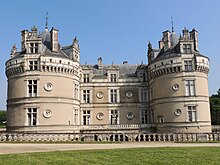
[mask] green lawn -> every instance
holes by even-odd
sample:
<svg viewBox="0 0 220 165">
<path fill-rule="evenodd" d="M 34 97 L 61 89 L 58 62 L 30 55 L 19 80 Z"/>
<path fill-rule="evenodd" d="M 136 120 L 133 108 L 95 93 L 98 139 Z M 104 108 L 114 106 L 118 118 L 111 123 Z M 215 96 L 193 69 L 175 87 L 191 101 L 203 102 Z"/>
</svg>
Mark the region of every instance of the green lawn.
<svg viewBox="0 0 220 165">
<path fill-rule="evenodd" d="M 41 165 L 55 164 L 62 165 L 77 165 L 81 164 L 84 165 L 91 164 L 106 165 L 110 164 L 125 165 L 129 164 L 133 165 L 148 164 L 152 165 L 153 164 L 157 165 L 164 164 L 169 165 L 167 164 L 181 165 L 185 164 L 190 165 L 190 164 L 195 165 L 199 164 L 200 165 L 204 164 L 205 165 L 220 164 L 220 147 L 184 147 L 186 148 L 178 147 L 175 148 L 171 147 L 165 148 L 143 148 L 123 149 L 101 150 L 74 151 L 53 152 L 22 154 L 0 155 L 0 164 L 13 165 L 28 165 L 32 165 L 36 164 Z"/>
</svg>

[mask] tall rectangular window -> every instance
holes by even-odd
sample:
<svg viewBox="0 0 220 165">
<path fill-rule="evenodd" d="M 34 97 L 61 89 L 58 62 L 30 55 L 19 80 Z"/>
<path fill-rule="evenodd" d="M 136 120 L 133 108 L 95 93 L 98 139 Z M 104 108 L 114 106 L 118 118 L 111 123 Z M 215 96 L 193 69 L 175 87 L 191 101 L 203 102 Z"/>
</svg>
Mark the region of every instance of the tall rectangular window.
<svg viewBox="0 0 220 165">
<path fill-rule="evenodd" d="M 90 90 L 83 90 L 83 99 L 84 103 L 90 103 Z"/>
<path fill-rule="evenodd" d="M 38 53 L 38 43 L 30 43 L 30 53 Z"/>
<path fill-rule="evenodd" d="M 191 44 L 183 44 L 183 53 L 190 54 L 191 52 Z"/>
<path fill-rule="evenodd" d="M 110 89 L 110 102 L 113 103 L 117 103 L 117 89 Z"/>
<path fill-rule="evenodd" d="M 119 124 L 119 111 L 117 110 L 111 110 L 111 117 L 110 115 L 111 121 L 110 120 L 111 124 L 110 122 L 111 125 Z"/>
<path fill-rule="evenodd" d="M 151 123 L 154 123 L 155 119 L 154 121 L 155 114 L 154 116 L 154 111 L 155 110 L 151 109 Z"/>
<path fill-rule="evenodd" d="M 36 61 L 29 61 L 29 70 L 37 70 L 38 68 L 38 62 Z"/>
<path fill-rule="evenodd" d="M 148 122 L 148 114 L 146 109 L 143 109 L 139 112 L 141 112 L 140 117 L 141 115 L 141 124 L 147 124 Z"/>
<path fill-rule="evenodd" d="M 148 98 L 148 90 L 146 89 L 140 89 L 140 102 L 148 102 L 149 101 Z"/>
<path fill-rule="evenodd" d="M 83 113 L 83 125 L 90 125 L 91 123 L 91 115 L 90 110 L 84 110 Z"/>
<path fill-rule="evenodd" d="M 76 99 L 78 99 L 78 96 L 79 92 L 78 94 L 79 90 L 79 85 L 77 84 L 73 84 L 74 91 L 73 92 L 73 97 Z"/>
<path fill-rule="evenodd" d="M 29 108 L 27 109 L 28 113 L 27 111 L 28 121 L 28 126 L 33 126 L 37 125 L 37 108 Z"/>
<path fill-rule="evenodd" d="M 196 106 L 188 106 L 188 121 L 191 122 L 195 122 L 197 119 L 196 110 Z"/>
<path fill-rule="evenodd" d="M 150 101 L 153 100 L 153 90 L 152 86 L 149 90 L 149 99 Z"/>
<path fill-rule="evenodd" d="M 186 80 L 185 83 L 185 92 L 186 96 L 195 96 L 195 80 Z"/>
<path fill-rule="evenodd" d="M 143 82 L 146 82 L 146 73 L 143 73 Z"/>
<path fill-rule="evenodd" d="M 37 95 L 37 80 L 28 80 L 28 97 L 36 97 Z"/>
<path fill-rule="evenodd" d="M 185 71 L 192 71 L 193 70 L 192 67 L 192 60 L 186 60 L 185 59 L 184 64 Z"/>
<path fill-rule="evenodd" d="M 75 109 L 74 112 L 74 121 L 75 125 L 79 125 L 79 115 L 78 111 L 79 113 L 78 109 Z"/>
<path fill-rule="evenodd" d="M 116 82 L 117 78 L 117 75 L 115 74 L 110 74 L 110 82 Z"/>
<path fill-rule="evenodd" d="M 89 74 L 83 74 L 83 81 L 84 83 L 88 83 L 89 81 Z"/>
</svg>

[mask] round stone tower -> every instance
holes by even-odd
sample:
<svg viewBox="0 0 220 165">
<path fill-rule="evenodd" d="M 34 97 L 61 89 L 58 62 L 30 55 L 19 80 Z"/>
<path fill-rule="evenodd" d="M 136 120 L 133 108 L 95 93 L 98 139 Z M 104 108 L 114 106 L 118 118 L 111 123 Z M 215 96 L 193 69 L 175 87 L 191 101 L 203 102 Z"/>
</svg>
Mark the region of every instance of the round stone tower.
<svg viewBox="0 0 220 165">
<path fill-rule="evenodd" d="M 13 46 L 11 53 L 11 58 L 6 63 L 6 73 L 8 80 L 7 112 L 7 131 L 36 132 L 76 132 L 79 130 L 73 125 L 79 125 L 79 108 L 80 104 L 79 99 L 79 91 L 80 67 L 79 65 L 80 51 L 78 42 L 76 38 L 70 46 L 62 47 L 59 45 L 58 38 L 58 30 L 53 28 L 49 33 L 47 26 L 43 33 L 39 34 L 37 28 L 33 27 L 30 32 L 27 29 L 22 31 L 21 51 L 17 51 L 16 46 Z"/>
<path fill-rule="evenodd" d="M 198 50 L 198 35 L 196 30 L 194 29 L 190 32 L 184 28 L 182 36 L 178 38 L 174 32 L 164 31 L 162 40 L 159 43 L 159 49 L 152 49 L 151 43 L 149 46 L 148 55 L 150 80 L 149 84 L 150 98 L 150 113 L 151 123 L 154 123 L 155 130 L 158 132 L 187 133 L 207 133 L 211 132 L 210 110 L 209 106 L 208 83 L 209 59 L 205 56 L 200 54 Z"/>
</svg>

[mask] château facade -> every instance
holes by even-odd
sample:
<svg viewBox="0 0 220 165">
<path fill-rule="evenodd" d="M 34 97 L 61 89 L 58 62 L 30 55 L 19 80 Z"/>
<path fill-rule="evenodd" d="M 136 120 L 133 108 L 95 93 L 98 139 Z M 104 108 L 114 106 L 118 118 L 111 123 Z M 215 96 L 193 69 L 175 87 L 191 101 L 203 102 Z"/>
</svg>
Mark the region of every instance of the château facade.
<svg viewBox="0 0 220 165">
<path fill-rule="evenodd" d="M 198 33 L 194 28 L 191 32 L 184 28 L 183 33 L 179 38 L 174 32 L 165 31 L 162 38 L 159 42 L 159 48 L 155 50 L 149 42 L 148 47 L 148 64 L 129 64 L 126 60 L 121 64 L 103 64 L 101 56 L 98 60 L 96 65 L 84 65 L 80 64 L 80 49 L 77 38 L 74 39 L 72 44 L 64 47 L 60 46 L 58 39 L 58 30 L 52 28 L 50 32 L 46 26 L 44 33 L 40 34 L 35 26 L 30 31 L 26 30 L 21 31 L 22 39 L 20 52 L 14 45 L 11 51 L 11 57 L 6 63 L 6 73 L 8 80 L 7 113 L 7 131 L 26 132 L 51 133 L 100 133 L 119 132 L 123 133 L 130 132 L 143 132 L 148 133 L 152 132 L 165 133 L 207 133 L 211 132 L 211 125 L 209 105 L 208 86 L 209 59 L 205 56 L 200 54 L 198 47 Z"/>
</svg>

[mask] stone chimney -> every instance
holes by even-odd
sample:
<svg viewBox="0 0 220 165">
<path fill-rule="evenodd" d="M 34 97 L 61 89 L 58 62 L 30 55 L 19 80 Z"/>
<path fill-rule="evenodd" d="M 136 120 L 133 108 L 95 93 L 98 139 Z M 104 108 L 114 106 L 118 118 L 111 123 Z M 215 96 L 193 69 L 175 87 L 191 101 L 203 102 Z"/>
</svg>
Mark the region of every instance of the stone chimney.
<svg viewBox="0 0 220 165">
<path fill-rule="evenodd" d="M 186 40 L 190 39 L 189 38 L 189 30 L 185 28 L 182 30 L 183 35 L 183 39 Z"/>
<path fill-rule="evenodd" d="M 58 52 L 59 45 L 58 42 L 58 30 L 54 29 L 53 27 L 50 32 L 51 34 L 51 51 L 54 52 Z"/>
<path fill-rule="evenodd" d="M 166 30 L 168 31 L 163 32 L 163 41 L 164 47 L 164 51 L 168 51 L 166 50 L 170 49 L 171 45 L 170 38 L 170 31 Z"/>
<path fill-rule="evenodd" d="M 158 43 L 159 45 L 159 49 L 162 49 L 164 46 L 164 44 L 162 40 L 161 39 Z"/>
<path fill-rule="evenodd" d="M 190 37 L 193 41 L 194 45 L 194 50 L 197 51 L 198 51 L 198 33 L 196 29 L 195 31 L 194 27 L 190 33 Z"/>
<path fill-rule="evenodd" d="M 128 64 L 128 61 L 123 61 L 124 66 L 126 64 Z"/>
<path fill-rule="evenodd" d="M 100 56 L 98 59 L 98 69 L 102 69 L 102 58 Z"/>
<path fill-rule="evenodd" d="M 21 44 L 21 50 L 22 52 L 25 51 L 27 46 L 26 47 L 27 38 L 29 33 L 28 30 L 23 30 L 22 32 L 21 30 L 21 35 L 22 39 Z"/>
</svg>

